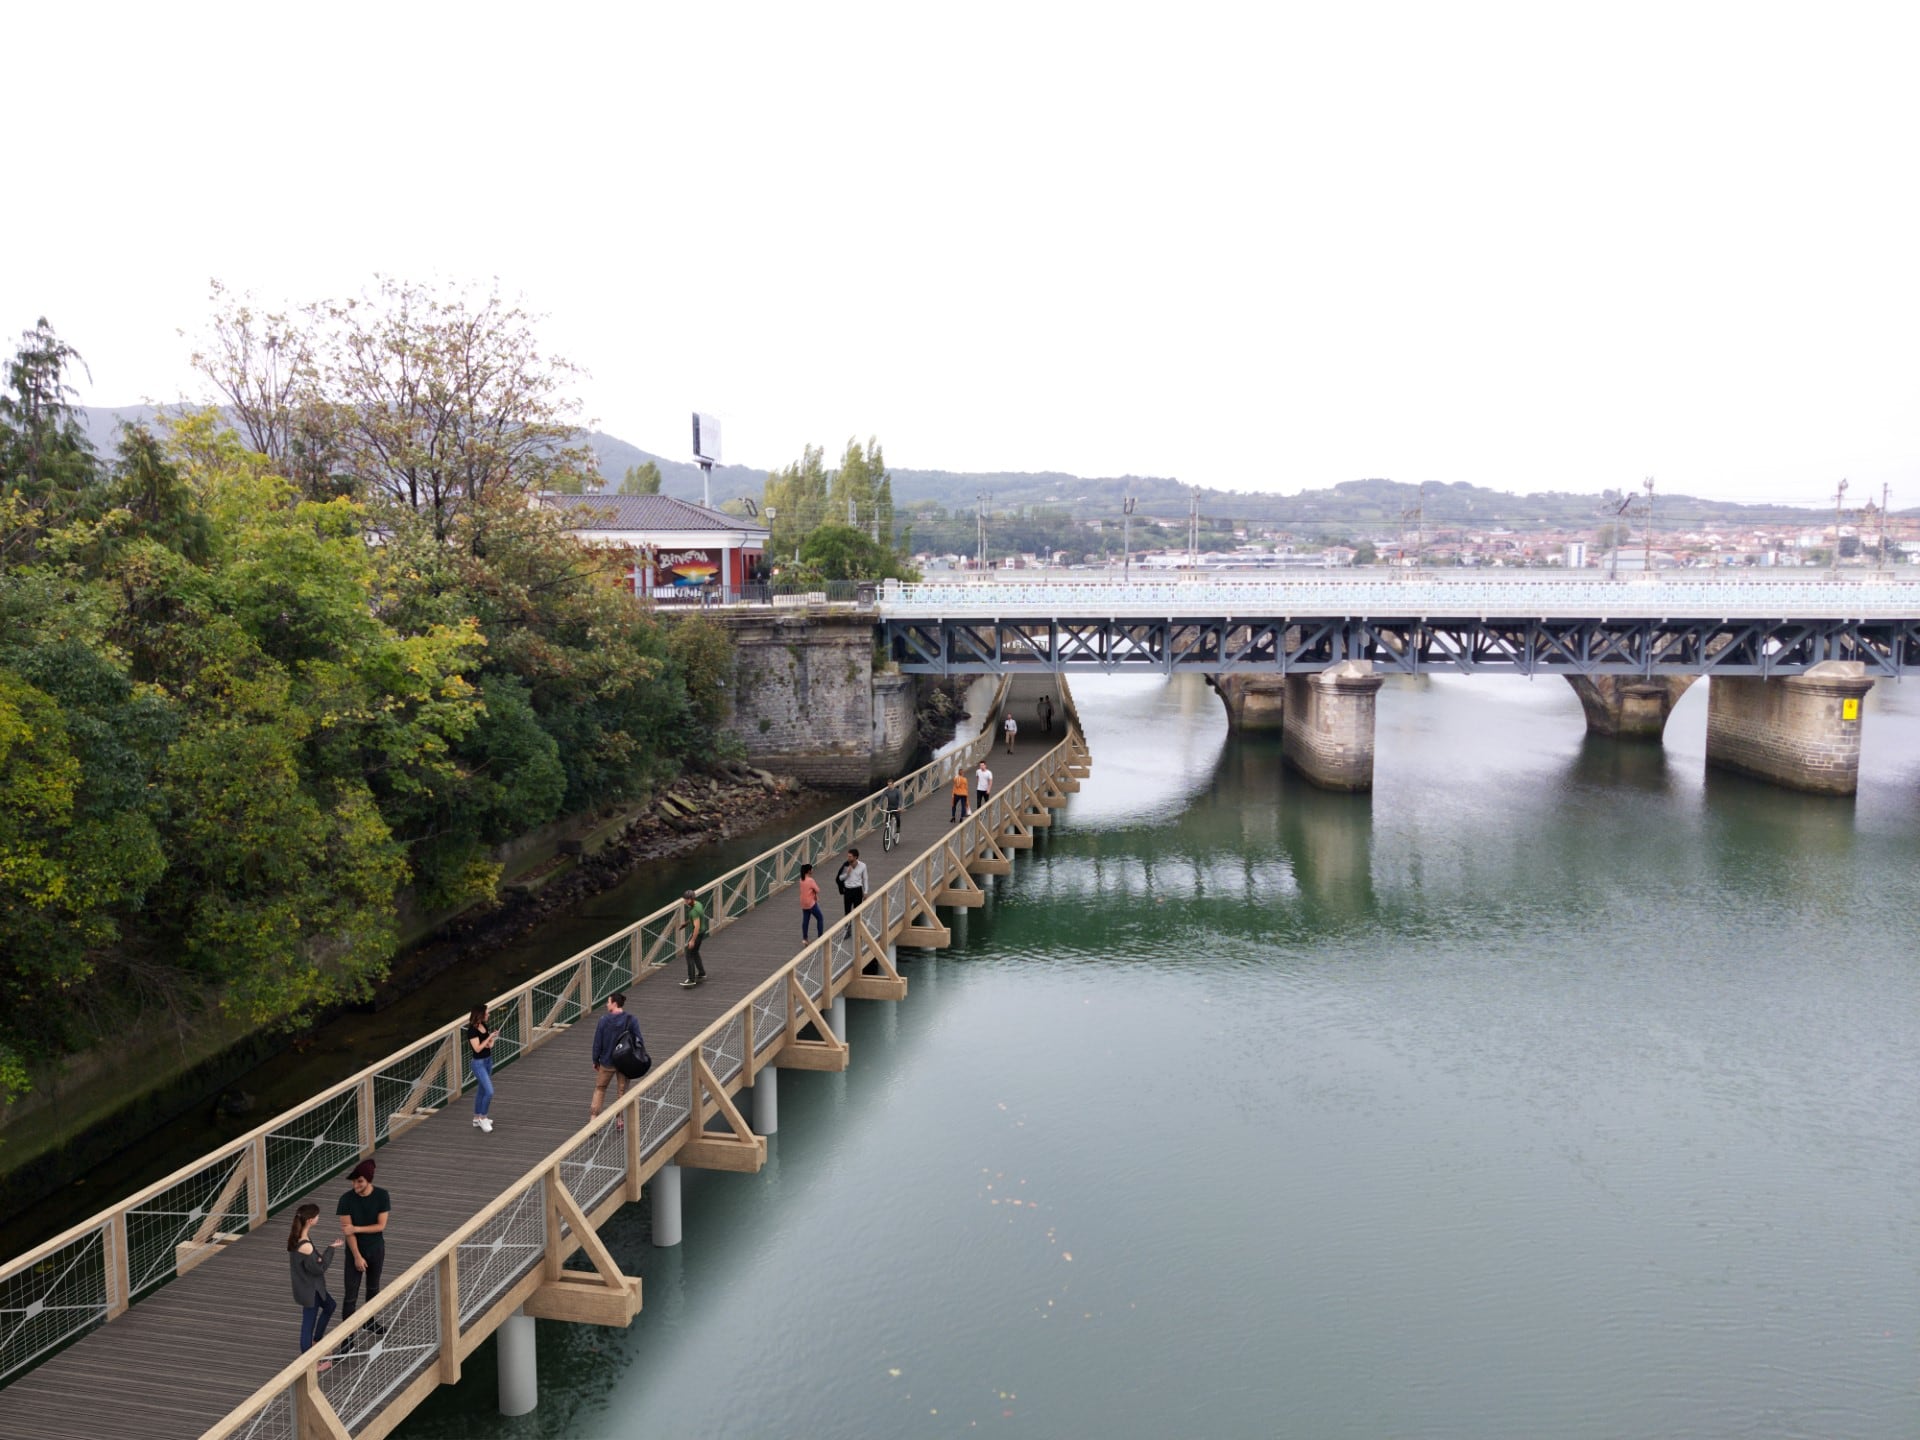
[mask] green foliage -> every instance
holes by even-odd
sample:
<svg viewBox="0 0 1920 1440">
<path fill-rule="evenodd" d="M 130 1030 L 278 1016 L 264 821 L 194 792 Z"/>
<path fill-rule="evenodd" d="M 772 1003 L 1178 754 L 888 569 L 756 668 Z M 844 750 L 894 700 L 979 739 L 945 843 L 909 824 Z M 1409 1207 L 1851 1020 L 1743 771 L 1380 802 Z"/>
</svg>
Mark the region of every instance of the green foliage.
<svg viewBox="0 0 1920 1440">
<path fill-rule="evenodd" d="M 128 428 L 109 464 L 97 459 L 74 422 L 64 371 L 78 358 L 44 324 L 27 334 L 0 403 L 0 988 L 0 1094 L 21 1089 L 29 1062 L 86 1041 L 104 995 L 191 1008 L 209 993 L 255 1023 L 290 1023 L 312 1009 L 365 995 L 386 971 L 404 887 L 430 907 L 490 896 L 498 874 L 488 848 L 563 814 L 637 794 L 692 758 L 713 757 L 732 659 L 724 630 L 694 616 L 668 634 L 618 588 L 611 558 L 575 543 L 557 515 L 528 509 L 523 493 L 574 473 L 552 427 L 554 369 L 528 348 L 518 314 L 493 300 L 466 309 L 407 287 L 384 287 L 370 309 L 327 309 L 321 330 L 239 307 L 219 333 L 244 437 L 210 410 L 171 417 L 163 434 Z M 361 384 L 411 379 L 451 393 L 340 411 L 317 388 L 362 365 Z M 523 368 L 485 381 L 458 371 L 488 358 Z"/>
<path fill-rule="evenodd" d="M 625 470 L 617 493 L 624 495 L 656 495 L 660 493 L 662 480 L 661 471 L 656 463 L 650 460 L 637 467 L 629 467 Z"/>
<path fill-rule="evenodd" d="M 801 562 L 824 580 L 833 581 L 896 579 L 917 579 L 919 575 L 892 550 L 876 543 L 864 532 L 842 525 L 827 524 L 813 531 L 802 545 Z"/>
</svg>

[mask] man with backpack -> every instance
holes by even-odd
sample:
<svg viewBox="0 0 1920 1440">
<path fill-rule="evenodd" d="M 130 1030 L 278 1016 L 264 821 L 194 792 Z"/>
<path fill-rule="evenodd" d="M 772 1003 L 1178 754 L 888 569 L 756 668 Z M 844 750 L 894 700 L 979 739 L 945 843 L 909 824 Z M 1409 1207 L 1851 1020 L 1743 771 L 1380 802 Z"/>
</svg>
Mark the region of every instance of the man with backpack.
<svg viewBox="0 0 1920 1440">
<path fill-rule="evenodd" d="M 607 1087 L 618 1079 L 617 1098 L 624 1095 L 630 1080 L 645 1074 L 651 1063 L 636 1018 L 625 1012 L 626 995 L 622 992 L 608 997 L 605 1012 L 596 1023 L 592 1050 L 595 1084 L 590 1109 L 590 1119 L 598 1117 L 604 1106 Z"/>
</svg>

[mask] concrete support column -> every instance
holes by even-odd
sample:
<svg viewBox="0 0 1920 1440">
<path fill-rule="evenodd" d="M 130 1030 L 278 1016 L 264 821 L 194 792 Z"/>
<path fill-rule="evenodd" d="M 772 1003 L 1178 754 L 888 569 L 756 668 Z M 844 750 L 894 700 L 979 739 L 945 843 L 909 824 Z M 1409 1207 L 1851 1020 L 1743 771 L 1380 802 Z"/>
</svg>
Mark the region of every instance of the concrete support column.
<svg viewBox="0 0 1920 1440">
<path fill-rule="evenodd" d="M 845 995 L 836 995 L 826 1017 L 833 1032 L 835 1039 L 844 1044 L 847 1039 L 847 1020 Z"/>
<path fill-rule="evenodd" d="M 1283 730 L 1286 678 L 1277 674 L 1255 673 L 1208 676 L 1209 682 L 1220 696 L 1227 710 L 1230 730 L 1239 733 L 1278 733 Z"/>
<path fill-rule="evenodd" d="M 678 1246 L 682 1238 L 681 1169 L 677 1164 L 670 1162 L 661 1167 L 648 1183 L 651 1212 L 652 1243 L 659 1248 Z"/>
<path fill-rule="evenodd" d="M 1663 676 L 1656 677 L 1567 675 L 1567 679 L 1582 703 L 1589 733 L 1609 738 L 1660 741 L 1672 708 L 1699 676 Z"/>
<path fill-rule="evenodd" d="M 1798 676 L 1768 678 L 1713 676 L 1710 683 L 1707 758 L 1710 765 L 1751 775 L 1797 791 L 1852 796 L 1858 789 L 1862 699 L 1874 682 L 1861 662 L 1828 661 Z"/>
<path fill-rule="evenodd" d="M 538 1393 L 537 1378 L 536 1321 L 517 1308 L 496 1331 L 499 1407 L 501 1415 L 517 1417 L 536 1409 Z"/>
<path fill-rule="evenodd" d="M 1383 680 L 1366 662 L 1344 661 L 1322 672 L 1286 676 L 1282 754 L 1285 761 L 1320 788 L 1341 791 L 1368 791 L 1373 785 L 1375 700 Z"/>
<path fill-rule="evenodd" d="M 778 1127 L 778 1096 L 777 1091 L 778 1069 L 770 1064 L 754 1075 L 754 1084 L 750 1087 L 751 1101 L 751 1127 L 754 1134 L 764 1136 L 775 1134 Z"/>
</svg>

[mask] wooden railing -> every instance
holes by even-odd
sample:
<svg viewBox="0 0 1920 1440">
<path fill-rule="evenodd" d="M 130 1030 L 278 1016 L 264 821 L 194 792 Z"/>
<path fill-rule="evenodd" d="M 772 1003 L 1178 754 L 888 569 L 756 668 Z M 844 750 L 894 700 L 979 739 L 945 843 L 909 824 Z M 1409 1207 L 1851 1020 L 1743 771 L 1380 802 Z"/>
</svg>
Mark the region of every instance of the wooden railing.
<svg viewBox="0 0 1920 1440">
<path fill-rule="evenodd" d="M 211 1258 L 277 1211 L 457 1097 L 469 1082 L 458 1038 L 464 1015 L 0 1267 L 0 1383 L 98 1324 L 113 1320 L 156 1288 Z M 498 1032 L 493 1066 L 497 1071 L 593 1010 L 607 995 L 642 980 L 681 952 L 685 907 L 677 901 L 630 924 L 492 1001 Z M 800 866 L 844 849 L 878 825 L 884 808 L 876 792 L 699 888 L 715 931 L 798 881 Z M 1010 683 L 1003 680 L 980 736 L 909 775 L 902 782 L 909 803 L 946 788 L 956 771 L 986 753 Z"/>
<path fill-rule="evenodd" d="M 1006 873 L 1009 848 L 1024 848 L 1088 767 L 1088 754 L 1075 728 L 1056 747 L 869 896 L 859 909 L 801 952 L 482 1210 L 208 1431 L 205 1440 L 300 1440 L 319 1435 L 381 1440 L 433 1387 L 459 1379 L 463 1361 L 517 1308 L 556 1318 L 621 1323 L 639 1308 L 638 1281 L 621 1275 L 594 1230 L 671 1160 L 742 1171 L 758 1169 L 766 1153 L 730 1097 L 776 1060 L 788 1068 L 837 1069 L 845 1065 L 845 1046 L 835 1038 L 823 1014 L 839 994 L 880 998 L 905 994 L 888 946 L 948 943 L 935 905 L 978 903 L 979 889 L 970 872 Z M 592 1272 L 562 1269 L 574 1250 L 586 1249 Z M 385 1331 L 371 1347 L 363 1344 L 375 1324 Z M 321 1368 L 349 1349 L 353 1358 Z"/>
</svg>

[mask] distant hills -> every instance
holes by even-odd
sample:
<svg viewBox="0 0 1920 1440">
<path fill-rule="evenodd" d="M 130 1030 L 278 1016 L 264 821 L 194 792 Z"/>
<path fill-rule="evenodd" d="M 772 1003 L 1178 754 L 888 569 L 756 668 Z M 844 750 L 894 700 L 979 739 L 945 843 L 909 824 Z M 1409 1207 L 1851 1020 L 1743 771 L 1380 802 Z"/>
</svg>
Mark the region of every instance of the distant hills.
<svg viewBox="0 0 1920 1440">
<path fill-rule="evenodd" d="M 1229 522 L 1282 528 L 1303 535 L 1393 535 L 1419 524 L 1431 535 L 1444 530 L 1586 530 L 1608 522 L 1627 497 L 1621 493 L 1505 492 L 1465 483 L 1419 485 L 1372 477 L 1287 495 L 1202 488 L 1198 510 L 1217 529 Z M 1076 519 L 1119 519 L 1126 497 L 1136 498 L 1136 517 L 1184 523 L 1193 489 L 1172 478 L 1144 476 L 1082 477 L 1060 472 L 955 472 L 891 469 L 895 504 L 905 521 L 917 510 L 973 511 L 977 494 L 988 493 L 995 516 L 1045 510 L 1070 513 Z M 1820 510 L 1779 504 L 1740 504 L 1684 495 L 1655 493 L 1654 525 L 1657 530 L 1802 526 L 1821 518 Z M 585 434 L 611 489 L 628 469 L 651 461 L 662 471 L 662 493 L 697 501 L 702 497 L 702 473 L 695 463 L 655 455 L 613 435 L 593 430 Z M 90 434 L 101 452 L 111 452 L 121 422 L 151 420 L 154 406 L 81 407 Z M 713 471 L 712 496 L 716 506 L 744 496 L 760 500 L 767 472 L 754 466 L 720 465 Z M 1637 490 L 1633 524 L 1639 525 Z M 1920 515 L 1918 506 L 1897 515 Z"/>
</svg>

